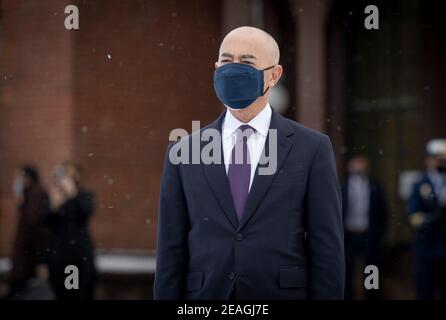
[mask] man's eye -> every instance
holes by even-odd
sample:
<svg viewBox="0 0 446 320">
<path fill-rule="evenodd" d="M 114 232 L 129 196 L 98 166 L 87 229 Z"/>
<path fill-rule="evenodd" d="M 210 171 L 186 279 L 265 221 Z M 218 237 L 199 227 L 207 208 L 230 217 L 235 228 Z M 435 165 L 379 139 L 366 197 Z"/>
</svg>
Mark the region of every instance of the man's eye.
<svg viewBox="0 0 446 320">
<path fill-rule="evenodd" d="M 228 59 L 225 59 L 221 60 L 221 63 L 225 63 L 232 62 Z"/>
<path fill-rule="evenodd" d="M 250 61 L 242 61 L 242 63 L 246 64 L 253 65 L 254 63 Z"/>
</svg>

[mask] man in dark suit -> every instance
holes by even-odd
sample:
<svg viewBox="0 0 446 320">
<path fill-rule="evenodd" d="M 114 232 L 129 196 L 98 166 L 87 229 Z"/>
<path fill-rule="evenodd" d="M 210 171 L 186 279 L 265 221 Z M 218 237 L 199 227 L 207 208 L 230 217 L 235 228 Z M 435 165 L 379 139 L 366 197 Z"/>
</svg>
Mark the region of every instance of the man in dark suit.
<svg viewBox="0 0 446 320">
<path fill-rule="evenodd" d="M 274 112 L 268 103 L 269 88 L 278 82 L 283 70 L 279 63 L 279 49 L 274 39 L 264 31 L 250 27 L 241 27 L 230 32 L 222 42 L 214 76 L 214 85 L 217 96 L 227 109 L 219 118 L 204 128 L 169 146 L 165 161 L 159 207 L 157 260 L 154 294 L 156 299 L 344 299 L 344 260 L 341 197 L 332 147 L 328 136 L 305 127 Z M 198 152 L 202 155 L 212 145 L 217 147 L 211 152 L 214 162 L 173 161 L 179 150 L 182 155 L 190 151 L 194 159 L 194 142 L 198 141 Z M 218 134 L 209 140 L 210 133 Z"/>
<path fill-rule="evenodd" d="M 358 259 L 362 257 L 365 265 L 376 265 L 379 269 L 382 250 L 382 243 L 384 236 L 387 217 L 387 206 L 383 189 L 377 181 L 370 177 L 370 168 L 368 159 L 363 155 L 356 155 L 350 159 L 348 166 L 348 175 L 345 182 L 342 187 L 343 203 L 343 211 L 345 238 L 346 274 L 346 279 L 345 298 L 350 299 L 355 298 L 353 294 L 355 266 Z M 375 289 L 370 289 L 365 291 L 365 295 L 367 299 L 374 299 L 379 297 L 379 292 Z"/>
</svg>

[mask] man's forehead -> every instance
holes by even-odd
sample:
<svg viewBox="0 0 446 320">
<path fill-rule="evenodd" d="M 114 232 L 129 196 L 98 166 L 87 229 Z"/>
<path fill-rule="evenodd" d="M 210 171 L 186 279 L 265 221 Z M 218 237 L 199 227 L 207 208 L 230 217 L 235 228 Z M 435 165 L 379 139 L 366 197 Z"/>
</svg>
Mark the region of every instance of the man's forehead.
<svg viewBox="0 0 446 320">
<path fill-rule="evenodd" d="M 262 64 L 264 63 L 279 64 L 280 52 L 277 43 L 271 35 L 260 29 L 254 27 L 244 26 L 235 29 L 228 33 L 223 40 L 220 46 L 219 54 L 220 58 L 223 53 L 227 53 L 232 55 L 235 57 L 240 57 L 243 55 L 248 55 L 255 56 L 257 60 Z"/>
<path fill-rule="evenodd" d="M 268 50 L 267 49 L 266 44 L 260 44 L 253 41 L 231 41 L 229 38 L 228 41 L 223 41 L 222 45 L 221 45 L 219 54 L 221 55 L 225 54 L 226 55 L 230 55 L 238 57 L 243 56 L 249 56 L 254 57 L 258 59 L 264 58 L 267 54 Z"/>
</svg>

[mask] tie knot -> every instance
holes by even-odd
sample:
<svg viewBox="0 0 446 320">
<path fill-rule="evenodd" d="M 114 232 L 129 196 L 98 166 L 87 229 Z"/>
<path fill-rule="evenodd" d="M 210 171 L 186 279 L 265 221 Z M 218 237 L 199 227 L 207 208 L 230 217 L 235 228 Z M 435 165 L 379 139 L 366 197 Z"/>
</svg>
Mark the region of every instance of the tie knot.
<svg viewBox="0 0 446 320">
<path fill-rule="evenodd" d="M 245 137 L 247 138 L 256 131 L 256 130 L 249 125 L 245 124 L 246 125 L 241 125 L 237 130 L 237 139 L 241 139 Z"/>
</svg>

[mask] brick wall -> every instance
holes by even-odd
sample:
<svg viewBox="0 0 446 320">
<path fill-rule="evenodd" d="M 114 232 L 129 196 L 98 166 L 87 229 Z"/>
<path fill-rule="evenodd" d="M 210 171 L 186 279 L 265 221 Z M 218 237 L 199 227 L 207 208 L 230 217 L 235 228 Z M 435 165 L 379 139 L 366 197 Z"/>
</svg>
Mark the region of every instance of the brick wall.
<svg viewBox="0 0 446 320">
<path fill-rule="evenodd" d="M 216 1 L 197 0 L 191 1 L 70 1 L 80 9 L 80 30 L 64 30 L 64 8 L 66 4 L 59 0 L 31 1 L 10 1 L 3 1 L 0 58 L 0 125 L 0 255 L 4 255 L 9 251 L 15 225 L 15 213 L 10 189 L 13 170 L 19 163 L 33 161 L 41 170 L 45 183 L 48 183 L 49 170 L 58 162 L 72 158 L 84 167 L 86 175 L 85 185 L 95 191 L 97 198 L 97 210 L 92 225 L 92 233 L 98 248 L 111 249 L 140 249 L 147 250 L 155 248 L 156 213 L 163 157 L 170 130 L 179 126 L 190 130 L 192 120 L 199 120 L 206 124 L 218 115 L 220 109 L 212 88 L 213 63 L 216 58 L 220 39 L 220 3 Z"/>
<path fill-rule="evenodd" d="M 4 0 L 2 4 L 0 60 L 0 204 L 0 254 L 4 254 L 11 248 L 11 242 L 15 229 L 16 218 L 11 189 L 14 168 L 24 162 L 36 163 L 45 179 L 45 175 L 55 163 L 70 157 L 73 146 L 71 127 L 72 116 L 71 79 L 72 56 L 71 51 L 72 35 L 62 28 L 64 3 L 58 0 L 38 1 L 24 1 Z"/>
</svg>

